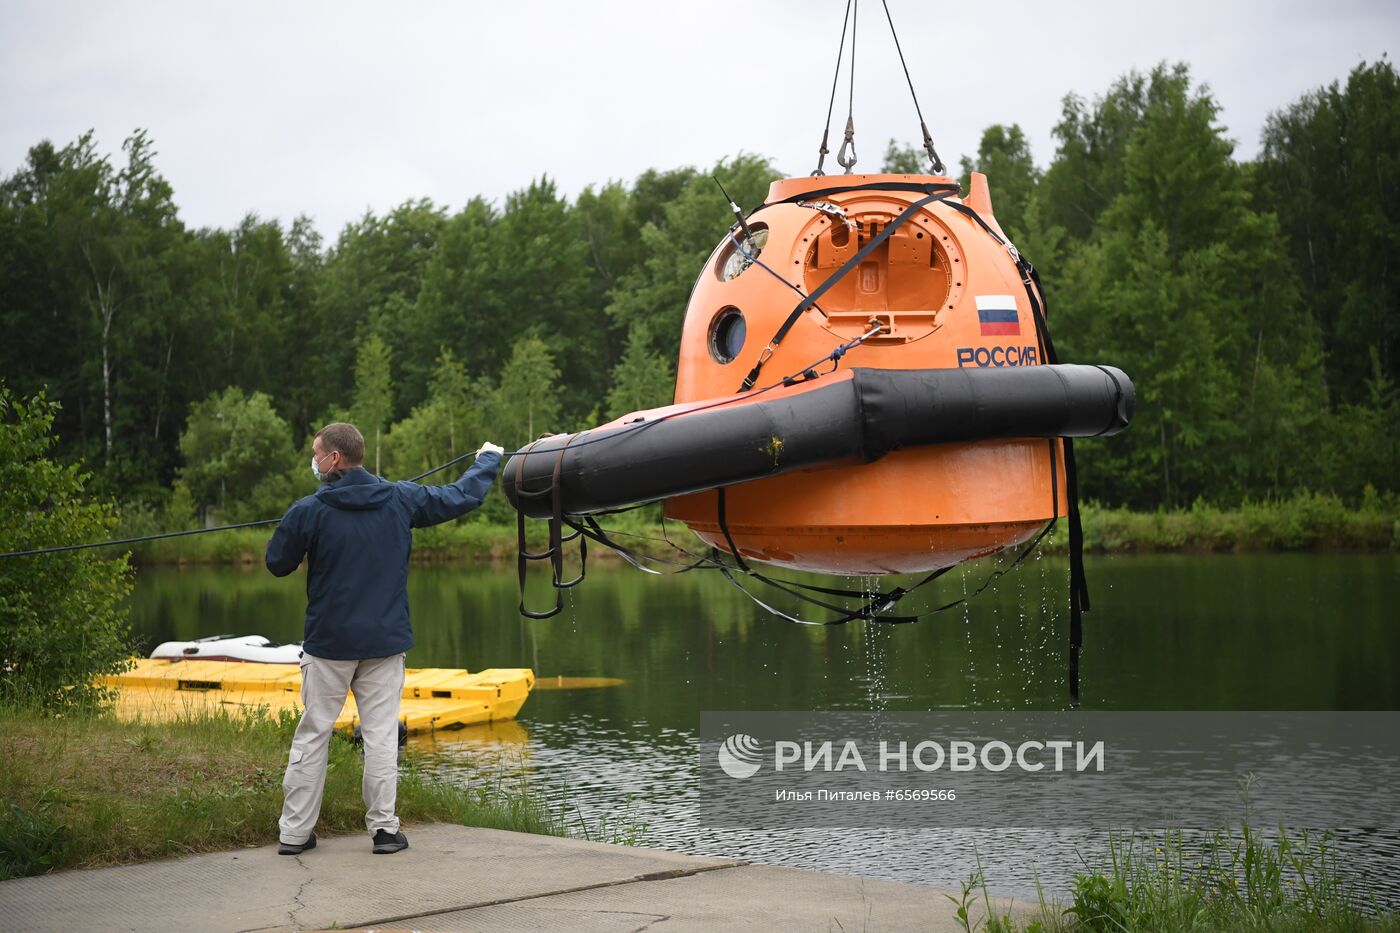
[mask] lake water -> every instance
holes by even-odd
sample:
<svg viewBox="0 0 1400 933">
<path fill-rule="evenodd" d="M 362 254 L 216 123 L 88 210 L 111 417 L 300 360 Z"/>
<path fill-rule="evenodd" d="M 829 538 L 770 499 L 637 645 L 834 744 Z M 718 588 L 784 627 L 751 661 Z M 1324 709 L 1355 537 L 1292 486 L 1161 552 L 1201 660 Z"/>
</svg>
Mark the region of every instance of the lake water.
<svg viewBox="0 0 1400 933">
<path fill-rule="evenodd" d="M 414 567 L 409 593 L 417 642 L 407 661 L 414 667 L 532 667 L 542 681 L 554 675 L 622 677 L 624 685 L 590 690 L 534 692 L 515 723 L 419 738 L 440 773 L 469 784 L 524 766 L 538 784 L 565 789 L 590 822 L 630 812 L 646 826 L 643 842 L 661 848 L 955 887 L 973 871 L 979 854 L 992 890 L 1023 895 L 1033 892 L 1037 875 L 1050 890 L 1062 891 L 1084 857 L 1094 861 L 1104 842 L 1098 833 L 1038 830 L 942 830 L 718 831 L 698 826 L 695 739 L 701 709 L 823 710 L 1058 709 L 1065 707 L 1066 561 L 1029 558 L 970 603 L 911 626 L 801 627 L 766 615 L 717 575 L 696 573 L 658 579 L 618 565 L 594 566 L 554 619 L 533 622 L 518 616 L 514 570 L 475 565 Z M 1400 555 L 1144 556 L 1088 559 L 1094 611 L 1086 616 L 1082 706 L 1101 710 L 1400 710 Z M 259 568 L 141 569 L 131 603 L 133 627 L 147 649 L 160 641 L 229 633 L 265 635 L 278 642 L 301 639 L 304 576 L 277 580 Z M 1387 902 L 1400 905 L 1400 835 L 1344 836 L 1341 841 Z M 975 588 L 999 562 L 988 558 L 946 575 L 923 604 L 940 604 Z M 551 597 L 543 590 L 532 594 L 536 608 Z"/>
</svg>

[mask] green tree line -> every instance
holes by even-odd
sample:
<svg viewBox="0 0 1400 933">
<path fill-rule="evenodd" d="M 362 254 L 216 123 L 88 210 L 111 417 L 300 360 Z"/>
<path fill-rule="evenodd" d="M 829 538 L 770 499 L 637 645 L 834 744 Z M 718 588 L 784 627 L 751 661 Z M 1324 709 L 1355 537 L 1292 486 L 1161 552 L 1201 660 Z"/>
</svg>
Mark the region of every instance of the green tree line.
<svg viewBox="0 0 1400 933">
<path fill-rule="evenodd" d="M 589 186 L 570 201 L 545 177 L 495 203 L 474 197 L 457 211 L 424 199 L 361 217 L 324 244 L 307 216 L 285 224 L 249 215 L 234 229 L 191 228 L 182 221 L 150 137 L 137 131 L 115 157 L 102 152 L 91 132 L 64 146 L 42 141 L 0 186 L 0 374 L 16 398 L 48 392 L 62 459 L 88 463 L 95 488 L 127 503 L 158 502 L 173 520 L 215 508 L 227 519 L 273 516 L 312 485 L 304 455 L 308 436 L 329 419 L 351 418 L 366 435 L 370 468 L 396 479 L 411 476 L 490 439 L 513 448 L 547 431 L 572 430 L 670 399 L 681 319 L 695 274 L 732 220 L 712 173 L 744 204 L 758 204 L 780 170 L 762 157 L 743 154 L 710 167 L 648 171 L 632 181 Z M 999 223 L 1045 275 L 1052 325 L 1063 359 L 1115 363 L 1135 377 L 1140 399 L 1136 424 L 1122 436 L 1082 445 L 1085 491 L 1108 504 L 1146 508 L 1278 498 L 1313 489 L 1357 500 L 1368 486 L 1396 490 L 1400 416 L 1397 388 L 1400 96 L 1395 69 L 1384 59 L 1283 107 L 1268 119 L 1257 160 L 1236 161 L 1214 97 L 1181 65 L 1126 75 L 1097 97 L 1066 96 L 1049 165 L 1040 169 L 1019 126 L 991 125 L 962 169 L 987 173 Z M 890 142 L 885 169 L 919 170 L 913 149 Z"/>
</svg>

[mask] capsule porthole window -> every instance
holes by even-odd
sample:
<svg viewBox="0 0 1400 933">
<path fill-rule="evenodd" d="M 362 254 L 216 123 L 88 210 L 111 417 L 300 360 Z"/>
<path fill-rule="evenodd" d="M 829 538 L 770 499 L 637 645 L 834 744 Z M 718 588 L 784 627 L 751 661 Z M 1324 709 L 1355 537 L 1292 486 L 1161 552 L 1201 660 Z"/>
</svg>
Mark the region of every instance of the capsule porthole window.
<svg viewBox="0 0 1400 933">
<path fill-rule="evenodd" d="M 730 234 L 723 257 L 715 268 L 716 274 L 721 281 L 727 282 L 736 278 L 749 268 L 761 254 L 768 240 L 768 229 L 765 224 L 756 223 L 749 226 L 750 235 L 746 236 L 735 232 Z"/>
<path fill-rule="evenodd" d="M 742 350 L 746 337 L 746 324 L 743 313 L 737 308 L 730 306 L 721 310 L 711 322 L 709 337 L 709 348 L 711 356 L 717 363 L 726 364 L 732 362 Z"/>
</svg>

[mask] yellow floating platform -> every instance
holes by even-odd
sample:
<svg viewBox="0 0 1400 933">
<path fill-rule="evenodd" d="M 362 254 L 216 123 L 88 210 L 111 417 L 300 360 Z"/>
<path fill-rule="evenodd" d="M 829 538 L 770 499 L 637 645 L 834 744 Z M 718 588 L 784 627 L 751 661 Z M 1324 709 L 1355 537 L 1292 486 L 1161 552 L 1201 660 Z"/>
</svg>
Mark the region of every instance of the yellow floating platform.
<svg viewBox="0 0 1400 933">
<path fill-rule="evenodd" d="M 116 713 L 120 718 L 166 721 L 207 713 L 300 710 L 300 665 L 245 662 L 145 659 L 137 659 L 131 671 L 102 678 L 104 685 L 117 689 Z M 407 669 L 399 717 L 410 733 L 428 732 L 514 718 L 536 683 L 531 669 L 487 669 L 473 674 L 463 669 Z M 360 723 L 353 695 L 349 696 L 335 727 L 351 730 Z"/>
</svg>

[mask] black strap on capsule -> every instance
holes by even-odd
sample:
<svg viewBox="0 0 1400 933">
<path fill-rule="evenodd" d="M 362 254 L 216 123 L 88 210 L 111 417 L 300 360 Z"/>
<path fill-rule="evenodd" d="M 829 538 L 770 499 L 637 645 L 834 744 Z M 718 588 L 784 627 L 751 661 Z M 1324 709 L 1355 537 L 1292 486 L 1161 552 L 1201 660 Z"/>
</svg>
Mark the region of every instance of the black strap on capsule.
<svg viewBox="0 0 1400 933">
<path fill-rule="evenodd" d="M 727 565 L 718 549 L 712 549 L 711 561 L 726 579 L 763 609 L 788 621 L 800 624 L 827 626 L 842 625 L 857 619 L 878 623 L 901 624 L 914 622 L 959 606 L 977 597 L 995 581 L 1021 564 L 1055 527 L 1058 511 L 1058 501 L 1052 498 L 1052 518 L 1022 549 L 1010 564 L 993 572 L 972 593 L 917 614 L 884 615 L 905 597 L 949 572 L 956 564 L 938 568 L 908 587 L 897 587 L 886 593 L 871 594 L 861 591 L 824 587 L 773 578 L 755 571 L 744 559 L 728 528 L 725 490 L 721 487 L 717 492 L 716 519 L 734 561 L 734 567 Z M 739 576 L 750 578 L 810 604 L 838 613 L 836 617 L 823 620 L 804 619 L 787 613 L 761 600 L 740 582 Z M 806 595 L 804 591 L 861 600 L 860 608 L 852 611 Z M 1055 463 L 1052 458 L 1052 480 L 1057 479 Z M 1057 494 L 1057 481 L 1053 485 Z"/>
<path fill-rule="evenodd" d="M 562 528 L 565 521 L 563 509 L 561 474 L 564 457 L 569 443 L 588 432 L 582 432 L 567 439 L 559 448 L 549 487 L 531 492 L 524 489 L 525 462 L 533 443 L 520 451 L 515 480 L 515 491 L 518 499 L 537 499 L 548 495 L 551 499 L 552 512 L 548 522 L 548 544 L 546 550 L 539 552 L 527 551 L 524 509 L 517 509 L 517 571 L 520 596 L 519 611 L 522 616 L 533 619 L 547 619 L 559 614 L 563 607 L 563 590 L 576 586 L 584 580 L 586 575 L 587 543 L 578 530 L 564 536 Z M 551 565 L 555 602 L 552 608 L 541 611 L 530 610 L 524 605 L 529 562 L 549 559 Z M 564 580 L 564 552 L 563 545 L 579 538 L 580 570 L 578 576 L 571 580 Z"/>
<path fill-rule="evenodd" d="M 773 203 L 786 203 L 801 200 L 815 200 L 839 193 L 866 190 L 911 191 L 925 193 L 925 197 L 913 203 L 898 215 L 819 286 L 799 301 L 760 353 L 757 361 L 742 382 L 739 392 L 747 392 L 755 385 L 764 366 L 805 311 L 814 305 L 822 296 L 862 262 L 900 227 L 928 205 L 936 201 L 944 201 L 960 191 L 959 185 L 948 183 L 914 184 L 908 183 L 869 183 L 863 184 L 831 187 L 803 193 Z"/>
</svg>

